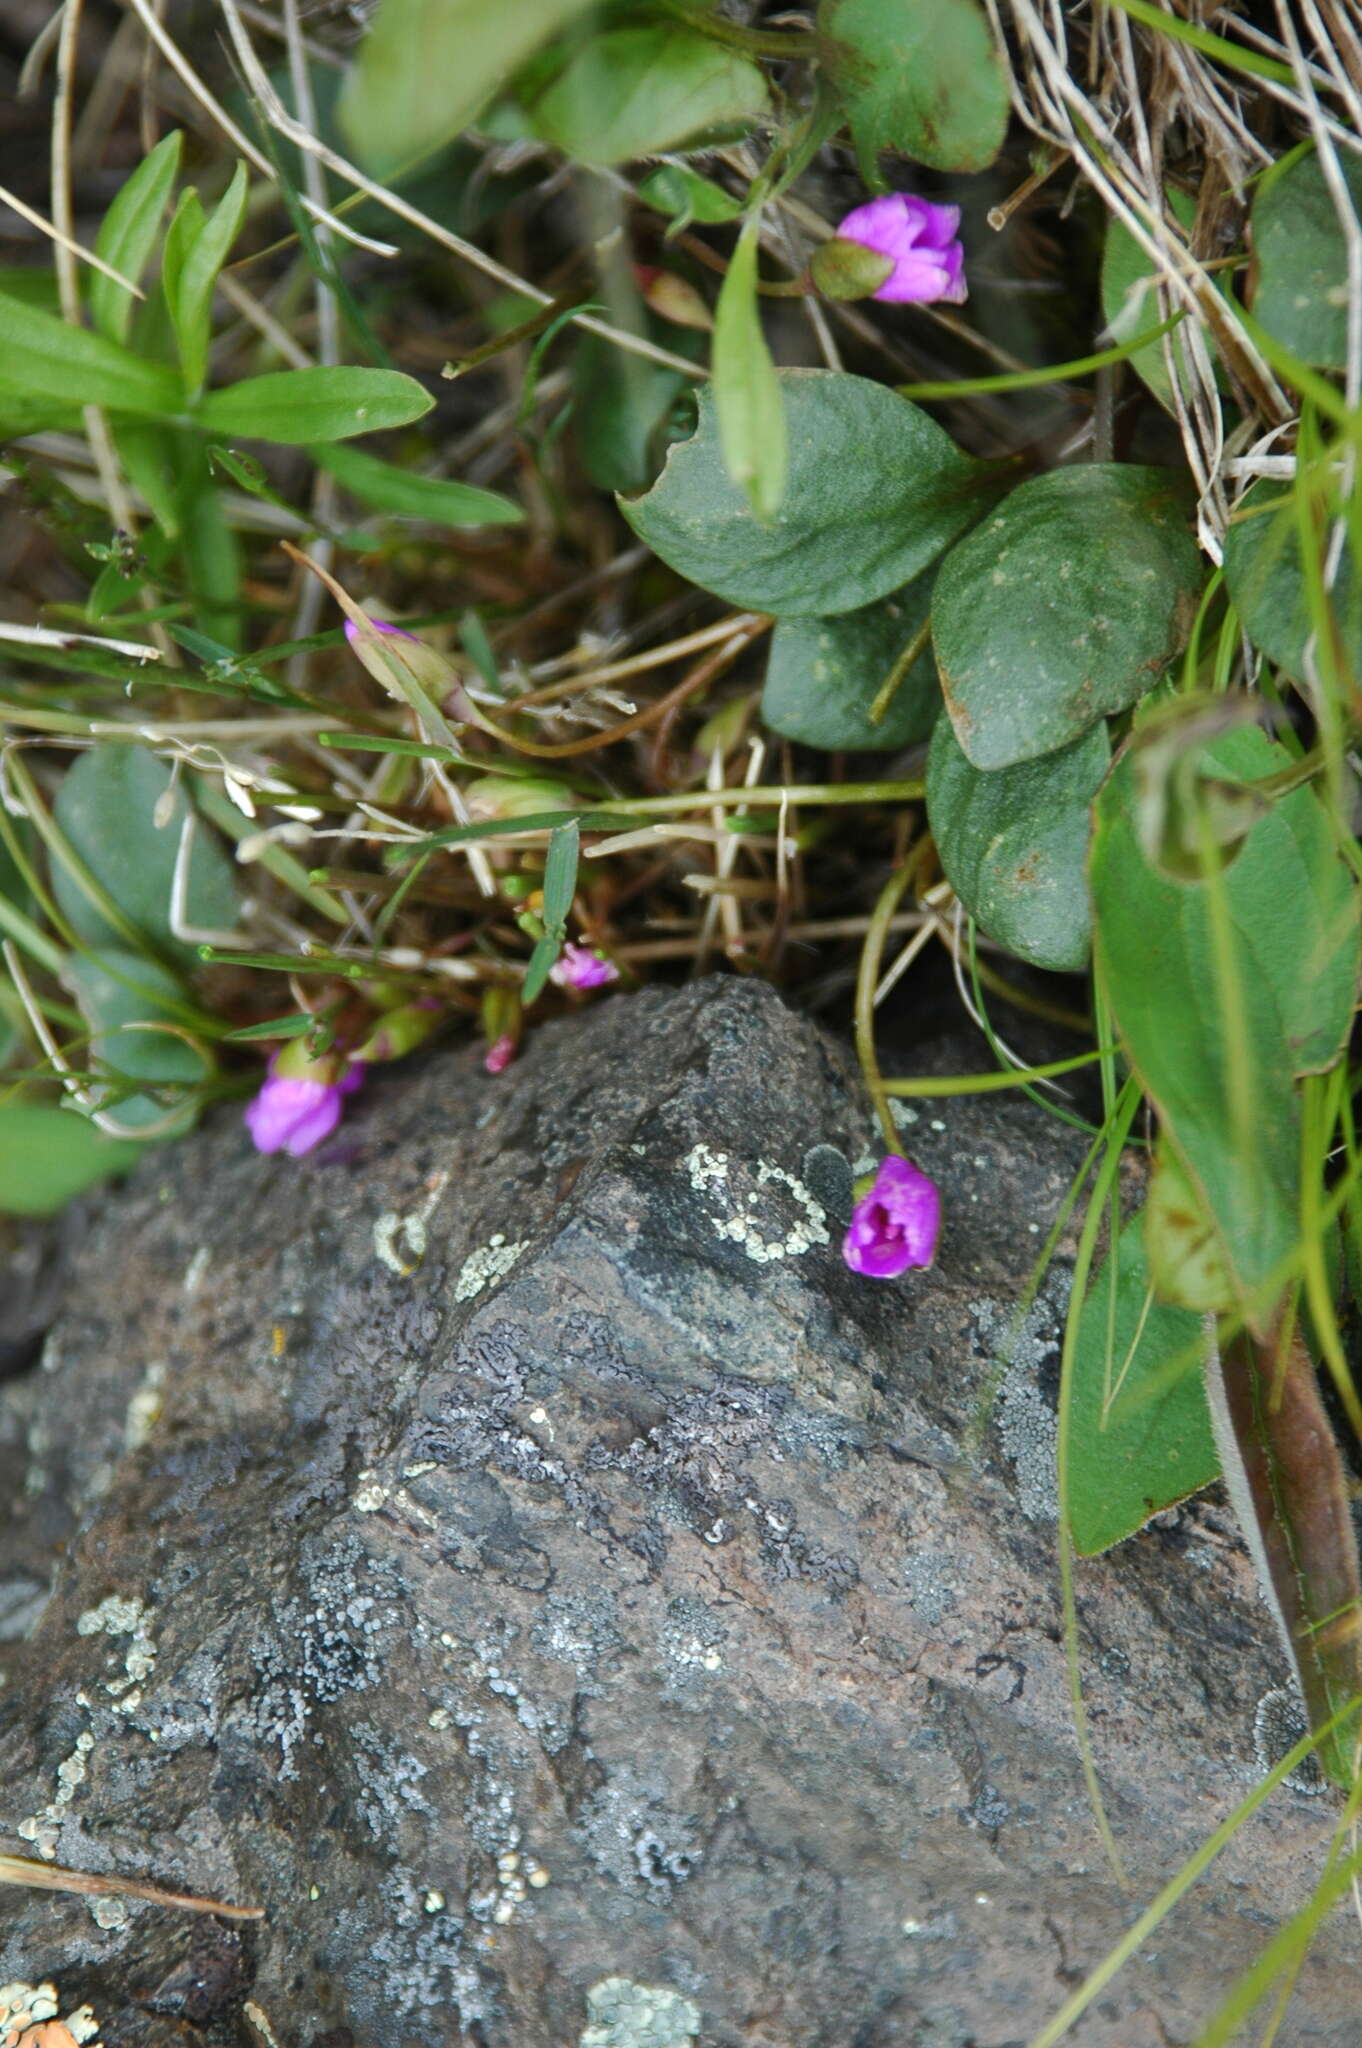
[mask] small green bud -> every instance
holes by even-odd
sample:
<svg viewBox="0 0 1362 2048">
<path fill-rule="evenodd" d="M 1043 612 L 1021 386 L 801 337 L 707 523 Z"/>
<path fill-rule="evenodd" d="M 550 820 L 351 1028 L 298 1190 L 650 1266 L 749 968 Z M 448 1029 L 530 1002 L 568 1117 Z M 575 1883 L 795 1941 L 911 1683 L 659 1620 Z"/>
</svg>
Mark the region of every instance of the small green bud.
<svg viewBox="0 0 1362 2048">
<path fill-rule="evenodd" d="M 893 259 L 852 240 L 835 236 L 819 246 L 810 263 L 810 277 L 822 296 L 839 301 L 854 300 L 872 296 L 894 272 L 895 266 Z"/>
</svg>

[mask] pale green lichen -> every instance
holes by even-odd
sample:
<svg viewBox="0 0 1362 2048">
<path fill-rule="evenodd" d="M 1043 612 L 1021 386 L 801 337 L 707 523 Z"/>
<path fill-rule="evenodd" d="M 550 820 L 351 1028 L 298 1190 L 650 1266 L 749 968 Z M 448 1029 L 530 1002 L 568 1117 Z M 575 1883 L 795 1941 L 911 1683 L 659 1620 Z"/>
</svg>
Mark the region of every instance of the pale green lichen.
<svg viewBox="0 0 1362 2048">
<path fill-rule="evenodd" d="M 579 2038 L 579 2048 L 693 2048 L 702 2020 L 697 2006 L 669 1988 L 643 1985 L 621 1976 L 612 1976 L 593 1985 L 587 1993 L 589 2023 Z"/>
</svg>

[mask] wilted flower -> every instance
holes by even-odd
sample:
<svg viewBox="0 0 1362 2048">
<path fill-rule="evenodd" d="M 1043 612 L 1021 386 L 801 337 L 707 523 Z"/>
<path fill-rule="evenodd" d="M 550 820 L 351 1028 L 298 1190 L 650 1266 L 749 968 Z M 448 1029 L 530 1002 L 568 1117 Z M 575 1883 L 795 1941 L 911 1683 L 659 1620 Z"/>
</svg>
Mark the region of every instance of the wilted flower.
<svg viewBox="0 0 1362 2048">
<path fill-rule="evenodd" d="M 517 1048 L 517 1040 L 511 1033 L 505 1033 L 496 1039 L 488 1049 L 483 1062 L 485 1071 L 493 1075 L 501 1074 L 514 1058 Z"/>
<path fill-rule="evenodd" d="M 615 964 L 590 948 L 568 941 L 560 958 L 550 971 L 550 979 L 560 987 L 583 991 L 611 983 L 619 978 L 619 970 Z"/>
<path fill-rule="evenodd" d="M 965 302 L 968 294 L 963 272 L 964 253 L 957 236 L 960 219 L 959 207 L 938 205 L 909 194 L 899 193 L 878 197 L 852 210 L 837 227 L 835 241 L 850 242 L 891 261 L 894 268 L 869 295 L 880 301 L 926 303 L 941 300 L 956 304 Z"/>
<path fill-rule="evenodd" d="M 895 1278 L 909 1268 L 929 1267 L 935 1255 L 941 1220 L 940 1194 L 933 1182 L 906 1158 L 891 1154 L 882 1160 L 869 1191 L 855 1204 L 843 1247 L 844 1262 L 856 1272 L 875 1278 Z"/>
<path fill-rule="evenodd" d="M 284 1150 L 298 1159 L 329 1136 L 341 1119 L 343 1098 L 362 1085 L 364 1069 L 334 1055 L 319 1061 L 308 1061 L 300 1049 L 291 1046 L 271 1059 L 269 1078 L 245 1109 L 244 1118 L 256 1149 L 264 1154 Z"/>
</svg>

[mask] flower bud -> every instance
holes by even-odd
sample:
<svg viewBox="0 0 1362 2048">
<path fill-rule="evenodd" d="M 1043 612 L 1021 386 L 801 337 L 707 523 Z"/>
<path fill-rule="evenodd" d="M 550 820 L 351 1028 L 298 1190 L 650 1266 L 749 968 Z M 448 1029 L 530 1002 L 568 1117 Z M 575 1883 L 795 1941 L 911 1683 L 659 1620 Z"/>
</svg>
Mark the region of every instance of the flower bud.
<svg viewBox="0 0 1362 2048">
<path fill-rule="evenodd" d="M 865 251 L 890 261 L 892 267 L 870 294 L 879 301 L 899 303 L 964 302 L 968 295 L 963 273 L 963 248 L 957 236 L 960 218 L 959 207 L 938 205 L 909 194 L 898 193 L 876 198 L 850 212 L 839 225 L 834 241 L 856 243 Z"/>
<path fill-rule="evenodd" d="M 852 300 L 875 295 L 893 274 L 895 266 L 892 257 L 839 234 L 819 245 L 810 262 L 809 271 L 814 285 L 824 297 L 834 300 Z"/>
<path fill-rule="evenodd" d="M 431 997 L 388 1010 L 376 1020 L 367 1035 L 354 1050 L 353 1060 L 363 1063 L 384 1062 L 402 1058 L 433 1034 L 441 1022 L 441 1006 Z"/>
</svg>

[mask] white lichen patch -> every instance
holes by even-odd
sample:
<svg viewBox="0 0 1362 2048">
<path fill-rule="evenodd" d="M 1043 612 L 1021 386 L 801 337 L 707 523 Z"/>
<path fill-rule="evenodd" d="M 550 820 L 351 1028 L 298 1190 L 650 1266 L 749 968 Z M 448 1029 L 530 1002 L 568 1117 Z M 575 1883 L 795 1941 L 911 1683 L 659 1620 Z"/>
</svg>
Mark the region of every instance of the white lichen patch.
<svg viewBox="0 0 1362 2048">
<path fill-rule="evenodd" d="M 105 1896 L 95 1898 L 90 1905 L 91 1915 L 97 1926 L 106 1931 L 118 1931 L 128 1923 L 129 1913 L 127 1901 L 121 1897 Z"/>
<path fill-rule="evenodd" d="M 137 1387 L 127 1405 L 124 1424 L 124 1448 L 131 1452 L 145 1444 L 161 1414 L 163 1405 L 163 1390 L 167 1366 L 163 1359 L 148 1364 Z"/>
<path fill-rule="evenodd" d="M 826 1211 L 800 1180 L 785 1169 L 764 1160 L 756 1162 L 756 1186 L 742 1199 L 733 1184 L 731 1155 L 698 1141 L 682 1163 L 694 1191 L 701 1196 L 717 1197 L 723 1206 L 706 1212 L 718 1236 L 739 1245 L 752 1262 L 762 1264 L 802 1256 L 816 1246 L 830 1242 Z M 769 1201 L 763 1200 L 762 1189 L 784 1188 L 797 1213 L 783 1228 Z"/>
<path fill-rule="evenodd" d="M 993 1412 L 1005 1454 L 1012 1464 L 1018 1502 L 1025 1516 L 1035 1521 L 1054 1521 L 1058 1516 L 1057 1423 L 1055 1408 L 1041 1385 L 1042 1368 L 1059 1353 L 1069 1284 L 1068 1273 L 1054 1267 L 1049 1281 L 1018 1326 L 1014 1311 L 988 1298 L 969 1303 L 978 1337 L 988 1345 L 991 1362 L 1000 1375 Z"/>
<path fill-rule="evenodd" d="M 36 1986 L 16 1981 L 0 1987 L 0 2048 L 73 2048 L 101 2048 L 97 2040 L 99 2025 L 88 2003 L 59 2018 L 60 2002 L 55 1985 L 48 1980 Z"/>
<path fill-rule="evenodd" d="M 491 1236 L 487 1244 L 477 1249 L 464 1261 L 454 1288 L 454 1300 L 461 1303 L 473 1299 L 487 1287 L 505 1277 L 528 1248 L 528 1240 L 508 1242 L 503 1232 Z"/>
<path fill-rule="evenodd" d="M 396 1276 L 406 1278 L 416 1271 L 424 1259 L 428 1246 L 428 1224 L 451 1177 L 446 1170 L 428 1180 L 426 1200 L 405 1215 L 395 1211 L 385 1212 L 373 1224 L 373 1240 L 375 1255 Z M 403 1256 L 398 1244 L 405 1246 L 407 1256 Z"/>
<path fill-rule="evenodd" d="M 579 2037 L 579 2048 L 693 2048 L 702 2021 L 698 2007 L 669 1987 L 644 1985 L 621 1976 L 612 1976 L 593 1985 L 587 1992 L 588 2025 Z"/>
<path fill-rule="evenodd" d="M 85 1610 L 76 1621 L 77 1633 L 84 1636 L 102 1633 L 112 1636 L 128 1636 L 132 1639 L 123 1659 L 123 1676 L 104 1681 L 104 1689 L 117 1701 L 151 1675 L 155 1668 L 157 1652 L 151 1635 L 148 1612 L 139 1598 L 110 1595 L 95 1608 Z"/>
<path fill-rule="evenodd" d="M 74 1799 L 77 1789 L 86 1780 L 88 1755 L 94 1746 L 94 1737 L 88 1730 L 77 1735 L 75 1747 L 57 1767 L 57 1788 L 52 1801 L 36 1813 L 19 1822 L 17 1832 L 20 1838 L 31 1843 L 41 1860 L 55 1861 L 60 1831 L 66 1817 L 66 1809 Z"/>
</svg>

